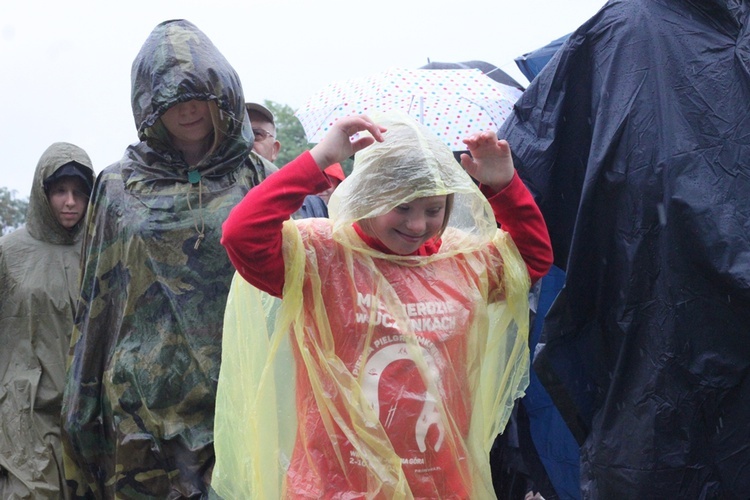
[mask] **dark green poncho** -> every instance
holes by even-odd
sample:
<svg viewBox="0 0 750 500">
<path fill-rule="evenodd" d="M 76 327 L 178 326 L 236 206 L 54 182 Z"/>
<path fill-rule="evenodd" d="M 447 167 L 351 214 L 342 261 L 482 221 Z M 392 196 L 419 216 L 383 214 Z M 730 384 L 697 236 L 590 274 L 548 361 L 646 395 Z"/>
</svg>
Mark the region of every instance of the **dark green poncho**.
<svg viewBox="0 0 750 500">
<path fill-rule="evenodd" d="M 67 499 L 62 474 L 62 446 L 60 440 L 60 415 L 65 375 L 66 360 L 73 323 L 74 306 L 78 293 L 81 240 L 80 224 L 68 230 L 58 222 L 50 206 L 44 187 L 44 181 L 68 163 L 75 162 L 93 178 L 90 158 L 82 149 L 72 144 L 59 142 L 51 145 L 40 158 L 34 177 L 26 225 L 0 238 L 0 498 Z"/>
</svg>

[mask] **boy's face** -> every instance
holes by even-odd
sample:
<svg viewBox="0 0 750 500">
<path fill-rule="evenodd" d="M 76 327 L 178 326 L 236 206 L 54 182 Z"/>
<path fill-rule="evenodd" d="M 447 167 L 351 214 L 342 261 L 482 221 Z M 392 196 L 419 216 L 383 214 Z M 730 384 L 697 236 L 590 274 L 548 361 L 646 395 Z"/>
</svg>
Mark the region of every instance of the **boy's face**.
<svg viewBox="0 0 750 500">
<path fill-rule="evenodd" d="M 202 144 L 213 130 L 213 123 L 210 114 L 209 105 L 207 101 L 191 100 L 174 105 L 161 115 L 162 122 L 169 133 L 175 145 L 179 149 L 183 149 L 183 146 L 194 147 Z"/>
<path fill-rule="evenodd" d="M 445 195 L 420 198 L 399 205 L 386 214 L 369 219 L 363 227 L 370 235 L 375 237 L 394 253 L 401 255 L 407 255 L 414 252 L 431 239 L 441 230 L 445 217 L 447 199 Z"/>
<path fill-rule="evenodd" d="M 87 194 L 86 186 L 81 178 L 65 176 L 52 183 L 48 188 L 47 195 L 51 209 L 55 218 L 64 228 L 69 229 L 73 228 L 82 218 L 85 214 L 89 198 Z"/>
</svg>

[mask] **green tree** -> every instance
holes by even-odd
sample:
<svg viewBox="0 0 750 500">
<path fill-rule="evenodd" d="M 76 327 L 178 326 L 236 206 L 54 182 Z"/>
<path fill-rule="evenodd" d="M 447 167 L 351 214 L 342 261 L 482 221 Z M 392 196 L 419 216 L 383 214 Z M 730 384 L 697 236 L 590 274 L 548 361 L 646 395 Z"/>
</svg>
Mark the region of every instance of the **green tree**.
<svg viewBox="0 0 750 500">
<path fill-rule="evenodd" d="M 308 143 L 302 126 L 298 119 L 294 116 L 294 111 L 289 105 L 277 103 L 266 99 L 263 104 L 274 114 L 277 138 L 281 144 L 280 152 L 275 162 L 279 168 L 295 158 L 310 147 Z"/>
<path fill-rule="evenodd" d="M 277 137 L 281 144 L 280 152 L 275 162 L 278 167 L 281 167 L 298 156 L 300 154 L 314 145 L 308 142 L 304 130 L 300 122 L 294 115 L 294 110 L 288 105 L 274 102 L 266 99 L 263 104 L 274 114 Z M 347 175 L 351 172 L 353 161 L 351 158 L 342 162 L 342 168 Z"/>
<path fill-rule="evenodd" d="M 16 199 L 16 192 L 4 187 L 0 187 L 0 234 L 5 234 L 23 225 L 25 221 L 28 207 L 28 201 L 24 199 Z"/>
</svg>

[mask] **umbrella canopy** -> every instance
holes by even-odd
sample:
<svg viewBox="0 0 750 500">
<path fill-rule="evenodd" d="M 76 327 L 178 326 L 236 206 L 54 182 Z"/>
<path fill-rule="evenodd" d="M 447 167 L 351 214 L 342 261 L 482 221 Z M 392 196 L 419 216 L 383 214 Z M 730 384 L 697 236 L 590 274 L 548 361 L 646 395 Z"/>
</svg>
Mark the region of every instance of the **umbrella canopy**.
<svg viewBox="0 0 750 500">
<path fill-rule="evenodd" d="M 519 89 L 496 82 L 477 69 L 443 70 L 408 69 L 392 69 L 376 75 L 332 83 L 311 97 L 295 114 L 302 124 L 309 142 L 317 143 L 340 117 L 358 114 L 371 114 L 395 109 L 399 109 L 409 114 L 429 128 L 454 151 L 466 150 L 465 145 L 460 141 L 472 133 L 483 130 L 497 130 L 511 111 L 515 102 L 522 95 Z"/>
</svg>

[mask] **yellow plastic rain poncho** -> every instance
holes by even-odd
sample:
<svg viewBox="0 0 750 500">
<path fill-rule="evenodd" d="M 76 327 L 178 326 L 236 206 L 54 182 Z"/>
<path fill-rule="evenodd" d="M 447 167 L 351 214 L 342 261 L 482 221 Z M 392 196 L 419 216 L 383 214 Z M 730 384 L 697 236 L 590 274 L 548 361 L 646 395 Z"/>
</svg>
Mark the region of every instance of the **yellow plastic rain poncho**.
<svg viewBox="0 0 750 500">
<path fill-rule="evenodd" d="M 509 235 L 498 229 L 489 203 L 442 143 L 408 117 L 392 116 L 375 120 L 389 129 L 385 140 L 357 153 L 353 173 L 338 187 L 331 200 L 331 219 L 308 219 L 285 222 L 283 230 L 285 277 L 283 300 L 273 299 L 235 275 L 226 311 L 215 424 L 216 463 L 211 487 L 224 498 L 494 498 L 488 458 L 490 447 L 507 422 L 514 400 L 522 395 L 528 381 L 528 272 Z M 388 255 L 366 245 L 352 226 L 353 222 L 386 213 L 399 204 L 418 198 L 455 193 L 454 206 L 438 252 L 428 256 Z"/>
</svg>

